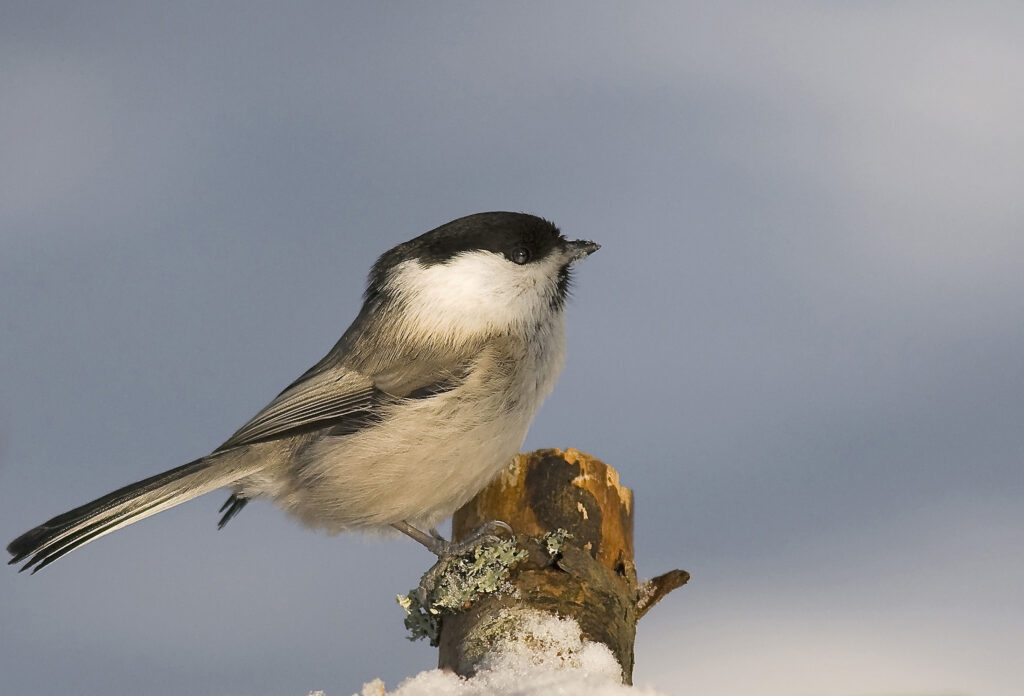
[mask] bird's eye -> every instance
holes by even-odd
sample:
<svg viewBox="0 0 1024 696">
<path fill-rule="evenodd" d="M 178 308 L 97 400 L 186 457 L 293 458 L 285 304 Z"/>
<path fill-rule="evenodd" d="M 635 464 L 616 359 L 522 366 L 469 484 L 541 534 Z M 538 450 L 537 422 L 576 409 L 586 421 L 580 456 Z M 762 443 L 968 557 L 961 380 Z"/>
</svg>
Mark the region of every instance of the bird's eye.
<svg viewBox="0 0 1024 696">
<path fill-rule="evenodd" d="M 518 247 L 512 251 L 510 258 L 513 262 L 519 265 L 525 264 L 530 260 L 531 256 L 529 249 L 522 247 Z"/>
</svg>

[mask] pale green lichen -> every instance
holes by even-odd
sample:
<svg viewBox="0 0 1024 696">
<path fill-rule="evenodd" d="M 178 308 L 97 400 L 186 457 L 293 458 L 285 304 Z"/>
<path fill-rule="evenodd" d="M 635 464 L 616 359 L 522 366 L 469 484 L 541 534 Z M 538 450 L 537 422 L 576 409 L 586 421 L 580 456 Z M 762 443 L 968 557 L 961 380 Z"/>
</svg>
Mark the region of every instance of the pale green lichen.
<svg viewBox="0 0 1024 696">
<path fill-rule="evenodd" d="M 554 531 L 548 533 L 544 535 L 543 540 L 546 550 L 550 558 L 554 560 L 559 557 L 568 540 L 573 538 L 573 534 L 563 528 L 559 528 Z"/>
<path fill-rule="evenodd" d="M 445 557 L 423 577 L 419 588 L 412 590 L 406 595 L 398 595 L 396 599 L 406 612 L 405 625 L 410 633 L 409 640 L 415 640 L 426 637 L 433 646 L 437 645 L 441 621 L 444 614 L 450 614 L 465 610 L 478 596 L 498 590 L 506 579 L 514 565 L 527 556 L 527 551 L 518 548 L 513 540 L 503 540 L 497 543 L 478 546 L 462 555 Z"/>
</svg>

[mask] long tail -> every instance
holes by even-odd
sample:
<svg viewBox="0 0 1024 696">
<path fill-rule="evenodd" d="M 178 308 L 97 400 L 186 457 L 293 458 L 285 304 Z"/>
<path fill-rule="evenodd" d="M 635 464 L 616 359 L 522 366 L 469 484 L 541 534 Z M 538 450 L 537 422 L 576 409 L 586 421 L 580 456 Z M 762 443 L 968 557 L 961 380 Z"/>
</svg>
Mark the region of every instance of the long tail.
<svg viewBox="0 0 1024 696">
<path fill-rule="evenodd" d="M 8 564 L 14 564 L 28 559 L 21 571 L 31 568 L 34 573 L 69 552 L 109 533 L 213 490 L 229 485 L 258 470 L 260 463 L 257 457 L 246 457 L 244 448 L 200 459 L 124 487 L 84 505 L 57 516 L 18 537 L 7 546 L 7 550 L 13 557 Z"/>
</svg>

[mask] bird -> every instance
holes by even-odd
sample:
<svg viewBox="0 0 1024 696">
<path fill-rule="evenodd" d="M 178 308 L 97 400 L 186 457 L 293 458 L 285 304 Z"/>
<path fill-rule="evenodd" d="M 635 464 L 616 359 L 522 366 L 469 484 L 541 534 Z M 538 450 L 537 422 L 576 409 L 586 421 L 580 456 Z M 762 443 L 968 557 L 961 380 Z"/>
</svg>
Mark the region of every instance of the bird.
<svg viewBox="0 0 1024 696">
<path fill-rule="evenodd" d="M 553 388 L 565 360 L 564 311 L 574 265 L 601 247 L 595 241 L 566 239 L 551 221 L 523 212 L 483 212 L 456 219 L 385 251 L 370 268 L 360 312 L 332 349 L 209 455 L 128 485 L 53 518 L 14 539 L 7 547 L 12 563 L 34 573 L 73 550 L 114 531 L 216 489 L 230 488 L 218 526 L 222 527 L 252 499 L 267 499 L 309 528 L 328 533 L 398 530 L 440 555 L 453 552 L 453 544 L 443 539 L 433 527 L 468 501 L 499 473 L 519 450 L 537 410 Z"/>
</svg>

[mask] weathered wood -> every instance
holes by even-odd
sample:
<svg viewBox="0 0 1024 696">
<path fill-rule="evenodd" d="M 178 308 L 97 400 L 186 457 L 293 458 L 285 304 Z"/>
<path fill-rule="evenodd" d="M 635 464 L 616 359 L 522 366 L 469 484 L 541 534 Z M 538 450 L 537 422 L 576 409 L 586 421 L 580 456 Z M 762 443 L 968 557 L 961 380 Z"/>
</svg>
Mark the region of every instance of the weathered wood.
<svg viewBox="0 0 1024 696">
<path fill-rule="evenodd" d="M 515 612 L 540 610 L 576 619 L 585 639 L 607 644 L 620 663 L 624 683 L 631 683 L 636 622 L 655 603 L 689 578 L 685 571 L 672 571 L 642 585 L 638 583 L 633 557 L 633 493 L 619 483 L 618 473 L 599 460 L 573 449 L 562 451 L 553 449 L 518 455 L 508 469 L 453 516 L 453 539 L 460 541 L 485 521 L 504 520 L 515 530 L 517 544 L 527 552 L 526 558 L 512 567 L 508 580 L 514 591 L 485 594 L 459 613 L 445 614 L 440 622 L 439 666 L 466 676 L 471 676 L 498 634 L 515 630 Z M 560 536 L 559 529 L 569 532 L 567 537 Z"/>
<path fill-rule="evenodd" d="M 691 577 L 688 572 L 681 570 L 673 570 L 641 583 L 639 588 L 637 604 L 637 619 L 641 618 L 670 592 L 687 583 Z"/>
</svg>

